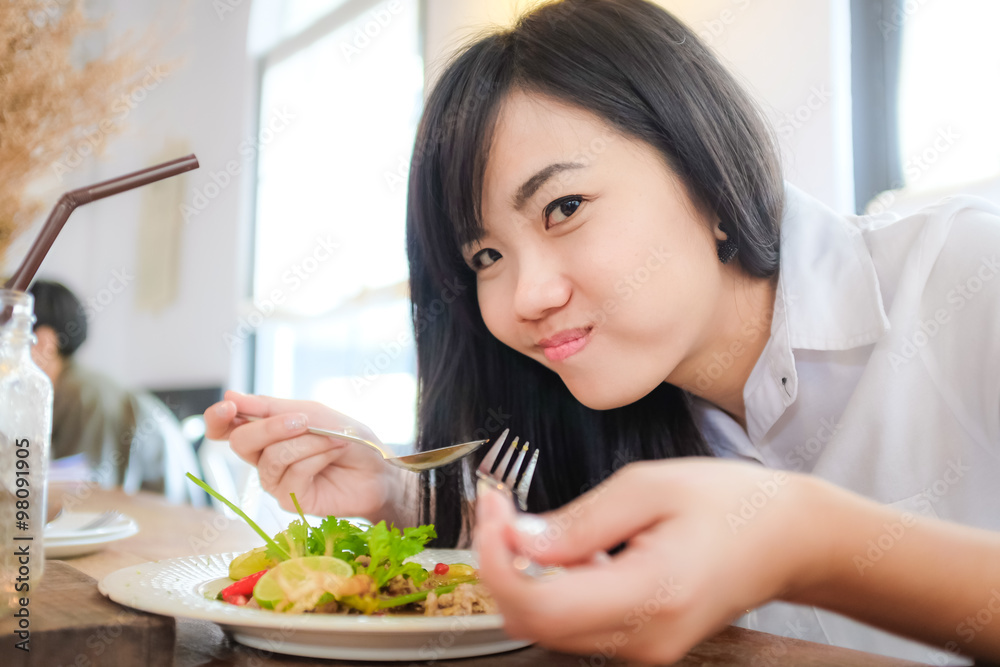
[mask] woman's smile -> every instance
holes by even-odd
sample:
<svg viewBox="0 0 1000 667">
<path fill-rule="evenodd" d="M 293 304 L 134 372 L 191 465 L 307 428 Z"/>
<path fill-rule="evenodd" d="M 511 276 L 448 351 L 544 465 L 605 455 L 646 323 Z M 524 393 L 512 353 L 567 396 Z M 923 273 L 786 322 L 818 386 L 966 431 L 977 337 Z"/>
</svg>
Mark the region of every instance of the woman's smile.
<svg viewBox="0 0 1000 667">
<path fill-rule="evenodd" d="M 592 337 L 593 327 L 563 330 L 550 337 L 541 340 L 538 344 L 542 349 L 547 359 L 554 362 L 562 361 L 574 355 L 585 348 Z"/>
</svg>

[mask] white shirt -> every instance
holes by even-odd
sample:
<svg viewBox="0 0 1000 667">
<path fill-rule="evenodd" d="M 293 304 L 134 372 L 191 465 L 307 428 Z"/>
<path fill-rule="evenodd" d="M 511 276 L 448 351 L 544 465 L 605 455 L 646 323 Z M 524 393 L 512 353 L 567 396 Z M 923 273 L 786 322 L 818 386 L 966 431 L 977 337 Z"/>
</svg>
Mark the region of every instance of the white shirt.
<svg viewBox="0 0 1000 667">
<path fill-rule="evenodd" d="M 703 400 L 695 400 L 695 415 L 708 442 L 719 455 L 757 461 L 768 467 L 811 473 L 877 501 L 910 512 L 1000 531 L 1000 207 L 978 197 L 952 196 L 913 215 L 843 216 L 786 184 L 786 207 L 781 226 L 780 272 L 770 337 L 744 388 L 747 432 L 726 414 Z M 774 602 L 742 617 L 740 626 L 934 664 L 970 664 L 939 650 L 897 637 L 824 610 Z M 860 569 L 878 566 L 878 544 L 870 553 L 860 553 L 854 563 Z M 972 629 L 957 627 L 954 645 L 963 645 Z M 724 371 L 725 357 L 717 369 L 708 368 L 707 378 Z M 882 538 L 882 548 L 906 535 Z"/>
</svg>

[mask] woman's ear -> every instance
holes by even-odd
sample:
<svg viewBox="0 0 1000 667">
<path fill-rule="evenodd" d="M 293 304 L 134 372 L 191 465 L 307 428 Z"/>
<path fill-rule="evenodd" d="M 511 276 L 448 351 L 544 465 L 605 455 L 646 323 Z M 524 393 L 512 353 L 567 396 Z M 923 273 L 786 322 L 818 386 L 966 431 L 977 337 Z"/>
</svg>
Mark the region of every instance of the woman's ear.
<svg viewBox="0 0 1000 667">
<path fill-rule="evenodd" d="M 717 219 L 713 227 L 713 233 L 717 241 L 722 242 L 726 241 L 729 237 L 727 233 L 723 231 L 721 219 Z"/>
<path fill-rule="evenodd" d="M 726 264 L 734 258 L 738 251 L 738 247 L 735 236 L 731 235 L 727 225 L 720 220 L 714 229 L 717 242 L 717 252 L 719 260 L 722 264 Z"/>
</svg>

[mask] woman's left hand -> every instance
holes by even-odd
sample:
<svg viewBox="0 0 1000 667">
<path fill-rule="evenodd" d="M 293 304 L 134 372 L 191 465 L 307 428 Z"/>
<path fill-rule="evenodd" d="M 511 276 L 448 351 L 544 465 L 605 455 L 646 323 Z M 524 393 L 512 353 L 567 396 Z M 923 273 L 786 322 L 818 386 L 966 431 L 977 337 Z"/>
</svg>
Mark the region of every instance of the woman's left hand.
<svg viewBox="0 0 1000 667">
<path fill-rule="evenodd" d="M 511 636 L 531 639 L 554 650 L 662 662 L 678 661 L 694 646 L 755 606 L 776 598 L 793 598 L 797 590 L 816 585 L 822 577 L 833 539 L 816 512 L 827 486 L 810 478 L 748 464 L 712 459 L 690 459 L 631 464 L 565 507 L 542 517 L 515 514 L 511 501 L 494 490 L 479 497 L 475 538 L 483 581 L 489 587 L 505 617 L 505 629 Z M 533 580 L 512 564 L 517 555 L 527 555 L 540 564 L 563 566 L 561 573 Z M 628 546 L 612 558 L 605 552 L 623 541 Z"/>
</svg>

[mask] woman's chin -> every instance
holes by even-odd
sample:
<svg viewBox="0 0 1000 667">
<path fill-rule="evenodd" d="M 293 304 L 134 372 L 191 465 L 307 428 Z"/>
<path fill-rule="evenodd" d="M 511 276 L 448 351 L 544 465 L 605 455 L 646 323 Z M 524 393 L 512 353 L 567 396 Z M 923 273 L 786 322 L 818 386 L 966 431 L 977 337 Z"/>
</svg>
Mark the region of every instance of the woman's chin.
<svg viewBox="0 0 1000 667">
<path fill-rule="evenodd" d="M 564 377 L 564 383 L 576 399 L 585 406 L 594 410 L 610 410 L 628 405 L 642 398 L 647 392 L 626 391 L 621 388 L 611 387 L 593 382 L 567 382 Z"/>
</svg>

